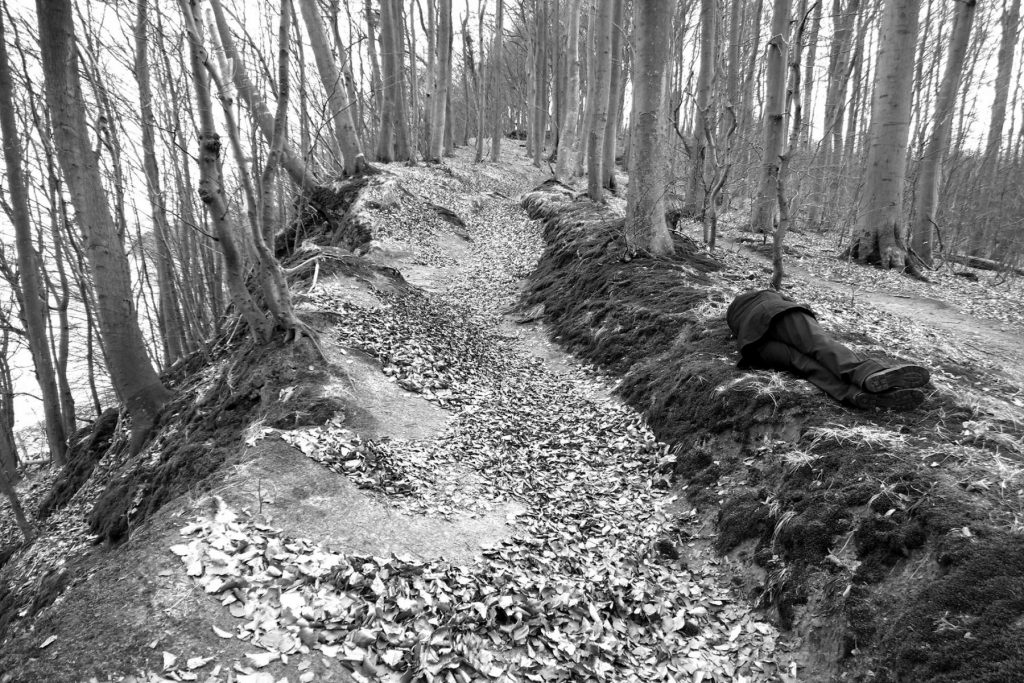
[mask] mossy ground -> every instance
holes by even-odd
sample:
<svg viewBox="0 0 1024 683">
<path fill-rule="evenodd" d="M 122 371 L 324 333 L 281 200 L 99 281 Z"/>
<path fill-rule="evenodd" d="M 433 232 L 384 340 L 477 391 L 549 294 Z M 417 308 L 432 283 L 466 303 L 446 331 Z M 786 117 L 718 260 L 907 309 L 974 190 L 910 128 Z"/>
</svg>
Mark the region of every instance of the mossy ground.
<svg viewBox="0 0 1024 683">
<path fill-rule="evenodd" d="M 809 603 L 841 633 L 827 669 L 894 680 L 1019 680 L 1024 678 L 1024 575 L 1021 536 L 1006 532 L 1008 513 L 949 474 L 959 456 L 952 440 L 979 411 L 958 404 L 948 393 L 930 391 L 924 407 L 909 414 L 852 412 L 792 379 L 773 372 L 741 372 L 723 315 L 728 300 L 719 284 L 741 282 L 744 276 L 679 234 L 672 257 L 627 259 L 621 220 L 610 210 L 576 198 L 568 187 L 549 181 L 524 197 L 523 206 L 543 223 L 547 248 L 523 295 L 524 309 L 542 312 L 556 339 L 578 355 L 622 377 L 617 392 L 628 403 L 644 411 L 657 437 L 676 445 L 675 473 L 694 503 L 717 510 L 718 550 L 724 553 L 745 543 L 766 579 L 749 590 L 777 615 L 780 625 L 800 628 Z M 856 330 L 837 334 L 847 344 L 872 341 Z M 959 551 L 947 551 L 952 538 Z M 971 445 L 986 449 L 983 439 Z"/>
</svg>

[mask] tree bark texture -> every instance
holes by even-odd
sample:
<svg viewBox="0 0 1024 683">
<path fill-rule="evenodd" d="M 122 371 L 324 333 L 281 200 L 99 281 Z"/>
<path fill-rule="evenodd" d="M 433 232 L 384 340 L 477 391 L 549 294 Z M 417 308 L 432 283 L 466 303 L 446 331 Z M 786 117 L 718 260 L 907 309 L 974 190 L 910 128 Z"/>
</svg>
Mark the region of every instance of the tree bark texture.
<svg viewBox="0 0 1024 683">
<path fill-rule="evenodd" d="M 44 412 L 45 428 L 51 461 L 59 466 L 65 464 L 66 438 L 62 416 L 60 396 L 58 391 L 48 329 L 48 297 L 41 273 L 42 261 L 34 246 L 28 195 L 23 169 L 23 154 L 15 114 L 13 93 L 14 89 L 5 34 L 6 15 L 0 17 L 0 130 L 7 173 L 7 188 L 11 206 L 20 283 L 20 296 L 21 312 L 26 331 L 36 379 L 40 389 Z"/>
<path fill-rule="evenodd" d="M 435 44 L 437 53 L 436 65 L 437 75 L 431 106 L 432 110 L 430 119 L 431 129 L 428 160 L 440 162 L 444 149 L 444 138 L 447 121 L 447 106 L 451 79 L 452 0 L 438 0 L 437 33 Z"/>
<path fill-rule="evenodd" d="M 573 164 L 577 139 L 577 125 L 578 121 L 580 73 L 579 46 L 580 12 L 582 0 L 568 0 L 566 6 L 568 78 L 565 96 L 565 102 L 558 143 L 558 152 L 555 176 L 564 182 L 573 171 Z"/>
<path fill-rule="evenodd" d="M 768 50 L 766 73 L 766 96 L 764 112 L 764 156 L 760 175 L 759 190 L 752 204 L 750 228 L 755 232 L 769 233 L 772 229 L 777 205 L 777 187 L 782 150 L 785 133 L 785 116 L 787 61 L 791 0 L 775 0 Z"/>
<path fill-rule="evenodd" d="M 618 133 L 621 116 L 622 94 L 625 82 L 623 46 L 627 24 L 625 20 L 624 0 L 613 0 L 611 35 L 611 53 L 609 95 L 609 108 L 603 143 L 603 158 L 602 163 L 603 183 L 605 188 L 615 189 L 615 164 Z"/>
<path fill-rule="evenodd" d="M 994 97 L 986 147 L 986 158 L 993 160 L 998 156 L 1002 140 L 1010 83 L 1013 67 L 1020 20 L 1020 0 L 1010 0 L 1009 8 L 1004 4 L 1005 9 L 1001 20 L 1002 32 L 998 56 L 997 71 L 994 87 Z"/>
<path fill-rule="evenodd" d="M 717 57 L 717 23 L 716 19 L 717 5 L 716 0 L 701 0 L 701 21 L 700 64 L 696 90 L 695 113 L 692 132 L 692 152 L 690 160 L 691 175 L 689 179 L 687 203 L 697 211 L 702 212 L 706 206 L 706 196 L 709 184 L 706 172 L 707 158 L 707 136 L 714 133 L 711 129 L 714 119 L 712 111 L 712 83 Z"/>
<path fill-rule="evenodd" d="M 354 176 L 365 170 L 367 165 L 357 133 L 353 117 L 352 108 L 353 103 L 349 98 L 343 74 L 332 54 L 324 20 L 317 5 L 317 0 L 298 0 L 305 25 L 319 73 L 328 98 L 328 105 L 335 137 L 342 154 L 346 176 Z M 344 59 L 342 53 L 339 45 L 339 58 Z"/>
<path fill-rule="evenodd" d="M 633 2 L 634 46 L 634 87 L 631 120 L 631 137 L 629 157 L 630 180 L 627 192 L 626 241 L 631 252 L 645 251 L 657 255 L 671 254 L 673 247 L 672 238 L 665 220 L 664 196 L 666 191 L 668 113 L 666 106 L 667 79 L 666 69 L 670 53 L 670 33 L 672 22 L 673 4 L 672 0 L 645 0 Z"/>
<path fill-rule="evenodd" d="M 503 66 L 504 0 L 496 0 L 495 31 L 490 60 L 491 130 L 491 143 L 490 158 L 493 163 L 498 161 L 503 130 L 504 98 L 501 83 L 501 71 Z"/>
<path fill-rule="evenodd" d="M 132 451 L 137 452 L 155 424 L 159 412 L 171 394 L 162 384 L 149 359 L 133 302 L 130 271 L 116 229 L 101 179 L 97 159 L 90 146 L 86 113 L 79 75 L 71 0 L 36 0 L 40 35 L 48 37 L 40 45 L 48 105 L 51 113 L 56 151 L 85 240 L 85 248 L 93 280 L 97 311 L 112 384 L 132 419 Z"/>
<path fill-rule="evenodd" d="M 237 49 L 220 0 L 211 0 L 210 5 L 213 11 L 215 21 L 225 57 L 231 61 L 233 81 L 240 96 L 246 103 L 253 119 L 267 143 L 271 141 L 273 134 L 273 114 L 268 107 L 264 98 L 255 88 L 246 71 Z M 294 153 L 290 146 L 286 145 L 282 162 L 293 182 L 301 188 L 311 188 L 316 186 L 317 182 L 308 171 L 302 159 Z"/>
<path fill-rule="evenodd" d="M 952 127 L 953 113 L 974 19 L 976 0 L 960 0 L 956 5 L 954 22 L 951 33 L 945 70 L 935 106 L 933 117 L 933 129 L 926 145 L 919 172 L 912 233 L 912 247 L 925 264 L 931 265 L 933 258 L 933 240 L 938 229 L 937 214 L 944 159 L 949 149 Z"/>
<path fill-rule="evenodd" d="M 615 0 L 598 0 L 595 30 L 595 49 L 590 58 L 594 60 L 594 96 L 593 107 L 588 124 L 587 151 L 588 195 L 593 201 L 603 201 L 604 176 L 603 169 L 603 150 L 605 130 L 607 124 L 610 94 L 611 48 L 612 17 Z"/>
<path fill-rule="evenodd" d="M 920 0 L 886 0 L 883 13 L 872 97 L 871 117 L 864 181 L 858 208 L 858 216 L 851 253 L 859 261 L 879 264 L 883 268 L 904 269 L 909 265 L 905 243 L 902 205 L 910 127 L 915 44 L 917 37 Z"/>
</svg>

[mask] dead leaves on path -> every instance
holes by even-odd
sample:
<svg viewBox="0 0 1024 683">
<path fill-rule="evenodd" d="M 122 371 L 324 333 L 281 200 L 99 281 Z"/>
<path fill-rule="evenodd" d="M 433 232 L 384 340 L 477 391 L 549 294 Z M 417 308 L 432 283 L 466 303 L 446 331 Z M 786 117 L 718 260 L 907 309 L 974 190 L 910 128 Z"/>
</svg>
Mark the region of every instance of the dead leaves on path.
<svg viewBox="0 0 1024 683">
<path fill-rule="evenodd" d="M 482 561 L 468 567 L 404 557 L 341 556 L 302 540 L 284 538 L 274 529 L 247 521 L 223 506 L 214 518 L 198 520 L 182 529 L 183 542 L 171 548 L 205 592 L 218 599 L 238 622 L 233 632 L 215 629 L 217 636 L 238 638 L 260 649 L 231 668 L 237 674 L 252 675 L 274 662 L 304 661 L 315 655 L 340 664 L 358 681 L 396 680 L 417 681 L 702 680 L 765 680 L 781 673 L 773 662 L 776 632 L 718 591 L 712 579 L 698 579 L 677 565 L 665 564 L 652 554 L 640 557 L 602 548 L 598 541 L 590 549 L 520 537 L 486 550 Z M 173 680 L 196 680 L 187 663 L 163 674 Z"/>
</svg>

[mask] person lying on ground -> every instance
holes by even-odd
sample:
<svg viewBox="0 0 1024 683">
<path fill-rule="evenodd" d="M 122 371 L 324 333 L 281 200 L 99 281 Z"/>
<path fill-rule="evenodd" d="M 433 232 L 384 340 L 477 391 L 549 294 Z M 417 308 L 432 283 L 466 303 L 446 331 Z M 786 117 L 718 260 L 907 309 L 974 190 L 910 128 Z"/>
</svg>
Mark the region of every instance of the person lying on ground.
<svg viewBox="0 0 1024 683">
<path fill-rule="evenodd" d="M 875 360 L 865 358 L 833 339 L 818 323 L 811 309 L 774 290 L 754 290 L 737 296 L 727 310 L 727 324 L 736 338 L 742 365 L 758 368 L 784 370 L 806 379 L 837 401 L 862 409 L 882 408 L 903 410 L 917 408 L 925 398 L 920 388 L 928 382 L 930 375 L 927 368 L 916 365 L 889 366 Z"/>
</svg>

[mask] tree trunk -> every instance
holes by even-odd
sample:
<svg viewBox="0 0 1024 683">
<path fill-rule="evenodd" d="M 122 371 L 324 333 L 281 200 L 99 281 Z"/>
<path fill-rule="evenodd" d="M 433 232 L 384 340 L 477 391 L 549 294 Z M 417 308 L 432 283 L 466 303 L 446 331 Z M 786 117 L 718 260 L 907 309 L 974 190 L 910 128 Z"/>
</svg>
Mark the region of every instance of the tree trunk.
<svg viewBox="0 0 1024 683">
<path fill-rule="evenodd" d="M 776 211 L 778 192 L 777 188 L 785 127 L 787 49 L 791 8 L 791 0 L 775 0 L 770 39 L 768 43 L 766 98 L 764 112 L 764 155 L 758 193 L 752 205 L 750 229 L 755 232 L 768 233 L 772 230 Z"/>
<path fill-rule="evenodd" d="M 588 196 L 594 201 L 603 201 L 604 174 L 603 169 L 603 153 L 604 137 L 607 124 L 610 95 L 612 17 L 615 0 L 598 0 L 598 5 L 595 38 L 595 49 L 591 57 L 594 61 L 594 105 L 588 127 L 587 161 L 588 183 Z"/>
<path fill-rule="evenodd" d="M 582 0 L 568 0 L 566 7 L 567 17 L 567 56 L 568 80 L 566 90 L 566 101 L 563 107 L 563 118 L 558 143 L 558 153 L 555 176 L 564 182 L 572 172 L 576 141 L 579 103 L 579 73 L 580 69 L 579 52 L 579 26 Z"/>
<path fill-rule="evenodd" d="M 364 9 L 367 26 L 367 48 L 371 69 L 371 78 L 370 82 L 374 109 L 379 116 L 381 107 L 382 89 L 380 63 L 377 52 L 376 21 L 372 0 L 365 0 Z"/>
<path fill-rule="evenodd" d="M 323 18 L 317 5 L 317 0 L 298 0 L 304 22 L 321 79 L 328 97 L 328 106 L 335 136 L 343 157 L 345 173 L 348 177 L 357 175 L 366 170 L 367 164 L 356 130 L 352 114 L 352 104 L 349 100 L 343 76 L 332 54 Z M 344 59 L 339 46 L 339 58 Z"/>
<path fill-rule="evenodd" d="M 153 232 L 157 242 L 156 267 L 160 296 L 158 314 L 165 351 L 165 362 L 169 365 L 184 355 L 187 349 L 182 314 L 173 271 L 174 265 L 168 240 L 170 232 L 155 147 L 155 121 L 148 52 L 149 39 L 148 30 L 148 0 L 137 0 L 136 28 L 135 78 L 139 89 L 140 114 L 142 134 L 143 166 L 153 225 Z"/>
<path fill-rule="evenodd" d="M 199 194 L 208 211 L 209 217 L 214 226 L 225 266 L 224 278 L 234 306 L 249 326 L 258 343 L 263 343 L 271 337 L 270 323 L 256 305 L 245 284 L 246 273 L 243 254 L 238 246 L 238 235 L 223 193 L 220 174 L 221 165 L 220 158 L 221 141 L 215 127 L 207 63 L 208 57 L 203 46 L 199 5 L 200 0 L 179 0 L 185 19 L 189 43 L 192 74 L 196 96 L 196 108 L 200 123 L 198 164 L 200 169 Z"/>
<path fill-rule="evenodd" d="M 534 74 L 533 130 L 532 134 L 533 144 L 533 165 L 540 168 L 546 141 L 547 115 L 548 107 L 547 38 L 548 8 L 545 0 L 540 0 L 537 10 L 537 33 Z"/>
<path fill-rule="evenodd" d="M 622 96 L 626 79 L 624 71 L 623 46 L 626 29 L 626 25 L 623 0 L 613 0 L 613 11 L 611 33 L 611 62 L 609 92 L 609 108 L 603 143 L 603 158 L 602 163 L 603 183 L 606 188 L 614 190 L 616 186 L 615 179 L 615 166 L 618 132 L 621 116 Z"/>
<path fill-rule="evenodd" d="M 155 424 L 158 414 L 171 395 L 161 382 L 149 360 L 133 303 L 131 281 L 127 260 L 120 244 L 101 179 L 96 157 L 90 148 L 86 114 L 79 76 L 71 0 L 36 0 L 40 35 L 48 37 L 40 45 L 48 104 L 52 114 L 56 150 L 86 241 L 86 249 L 96 295 L 97 310 L 112 383 L 132 419 L 132 452 L 138 452 Z"/>
<path fill-rule="evenodd" d="M 687 204 L 697 211 L 702 213 L 706 208 L 706 195 L 709 183 L 705 170 L 706 164 L 707 136 L 714 132 L 711 128 L 715 115 L 710 111 L 712 104 L 712 80 L 717 59 L 717 22 L 716 18 L 717 4 L 716 0 L 701 0 L 701 21 L 700 66 L 696 89 L 695 115 L 692 132 L 692 152 L 690 156 L 690 175 L 687 194 Z"/>
<path fill-rule="evenodd" d="M 385 162 L 410 159 L 408 121 L 404 95 L 402 22 L 399 2 L 395 0 L 381 0 L 381 20 L 380 31 L 383 85 L 384 90 L 378 146 L 377 158 Z"/>
<path fill-rule="evenodd" d="M 504 0 L 496 0 L 495 32 L 490 60 L 491 106 L 491 126 L 492 134 L 490 158 L 492 162 L 497 162 L 499 157 L 503 125 L 504 98 L 501 86 L 501 71 L 503 64 L 503 12 Z"/>
<path fill-rule="evenodd" d="M 57 465 L 64 465 L 67 437 L 62 420 L 60 401 L 49 342 L 48 325 L 48 298 L 41 274 L 42 262 L 34 247 L 27 189 L 23 172 L 23 155 L 14 112 L 13 85 L 5 33 L 6 16 L 0 16 L 0 130 L 7 173 L 7 187 L 11 205 L 19 274 L 21 310 L 36 378 L 40 388 L 45 420 L 45 428 L 51 461 Z"/>
<path fill-rule="evenodd" d="M 803 83 L 802 105 L 803 117 L 803 123 L 801 133 L 801 147 L 809 147 L 812 116 L 812 111 L 814 76 L 818 36 L 820 27 L 822 6 L 822 0 L 815 0 L 811 9 L 811 13 L 806 31 L 806 38 L 807 51 Z"/>
<path fill-rule="evenodd" d="M 944 159 L 949 147 L 954 106 L 970 38 L 976 4 L 976 0 L 962 0 L 957 3 L 945 70 L 935 107 L 932 133 L 928 140 L 920 166 L 912 235 L 912 247 L 924 263 L 930 266 L 933 260 L 933 238 L 938 227 L 937 214 Z"/>
<path fill-rule="evenodd" d="M 273 116 L 261 94 L 256 90 L 244 68 L 244 64 L 239 55 L 221 4 L 221 0 L 211 0 L 210 5 L 213 12 L 225 58 L 229 60 L 232 66 L 230 70 L 236 89 L 249 108 L 250 114 L 265 140 L 269 143 L 273 134 Z M 287 144 L 284 153 L 283 164 L 295 184 L 301 188 L 311 188 L 316 186 L 317 182 L 307 170 L 303 161 Z"/>
<path fill-rule="evenodd" d="M 850 254 L 860 262 L 875 263 L 886 269 L 892 268 L 916 270 L 908 259 L 904 236 L 902 204 L 910 126 L 914 60 L 920 0 L 886 0 L 876 62 L 865 176 L 858 209 L 858 219 Z"/>
<path fill-rule="evenodd" d="M 997 72 L 994 84 L 994 97 L 985 153 L 990 165 L 998 156 L 1002 139 L 1010 83 L 1013 67 L 1020 16 L 1020 0 L 1011 0 L 1008 9 L 1004 1 L 1004 13 L 1001 20 L 1002 32 L 998 57 Z"/>
<path fill-rule="evenodd" d="M 452 0 L 438 0 L 436 48 L 437 54 L 436 66 L 437 74 L 433 95 L 430 121 L 431 127 L 429 151 L 427 156 L 430 161 L 440 162 L 444 149 L 444 138 L 447 121 L 447 105 L 451 80 L 451 46 L 452 24 Z"/>
<path fill-rule="evenodd" d="M 666 189 L 667 156 L 666 67 L 670 53 L 670 34 L 674 4 L 669 0 L 646 0 L 633 2 L 634 58 L 634 83 L 629 160 L 630 180 L 627 193 L 626 237 L 628 247 L 632 253 L 645 251 L 655 255 L 670 255 L 674 246 L 665 219 L 664 197 Z"/>
</svg>

